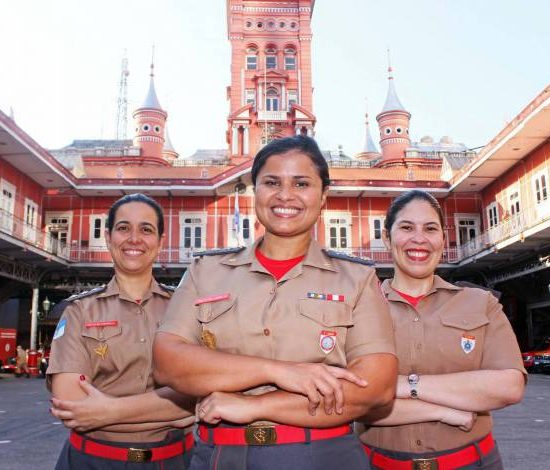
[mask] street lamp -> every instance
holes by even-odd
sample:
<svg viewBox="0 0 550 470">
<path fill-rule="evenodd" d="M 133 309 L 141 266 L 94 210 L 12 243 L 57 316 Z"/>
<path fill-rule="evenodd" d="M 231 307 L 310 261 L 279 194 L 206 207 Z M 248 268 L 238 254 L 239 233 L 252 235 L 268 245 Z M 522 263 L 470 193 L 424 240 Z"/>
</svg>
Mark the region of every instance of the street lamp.
<svg viewBox="0 0 550 470">
<path fill-rule="evenodd" d="M 47 296 L 43 301 L 42 304 L 44 314 L 46 317 L 51 307 L 51 303 Z"/>
</svg>

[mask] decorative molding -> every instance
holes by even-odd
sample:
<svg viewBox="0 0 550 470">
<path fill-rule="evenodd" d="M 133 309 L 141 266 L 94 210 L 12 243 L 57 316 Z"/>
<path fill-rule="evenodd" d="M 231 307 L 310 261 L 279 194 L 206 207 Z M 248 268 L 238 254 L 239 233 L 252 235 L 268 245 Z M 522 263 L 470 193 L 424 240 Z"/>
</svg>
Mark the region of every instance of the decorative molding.
<svg viewBox="0 0 550 470">
<path fill-rule="evenodd" d="M 248 12 L 275 13 L 298 13 L 301 11 L 310 11 L 310 8 L 306 7 L 298 8 L 270 7 L 244 7 L 244 11 Z M 302 9 L 306 8 L 308 9 Z"/>
</svg>

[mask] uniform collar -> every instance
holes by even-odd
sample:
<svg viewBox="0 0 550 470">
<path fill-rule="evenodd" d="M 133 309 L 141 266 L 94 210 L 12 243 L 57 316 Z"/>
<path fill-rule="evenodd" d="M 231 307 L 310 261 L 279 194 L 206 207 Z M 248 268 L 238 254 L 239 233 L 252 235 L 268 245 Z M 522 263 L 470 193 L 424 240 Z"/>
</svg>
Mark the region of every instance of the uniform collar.
<svg viewBox="0 0 550 470">
<path fill-rule="evenodd" d="M 464 289 L 460 286 L 456 286 L 448 282 L 447 282 L 437 275 L 434 275 L 434 279 L 432 287 L 425 295 L 429 295 L 436 292 L 441 289 L 455 291 L 459 291 Z M 385 279 L 381 285 L 382 291 L 388 300 L 395 301 L 399 301 L 407 303 L 391 286 L 392 279 Z"/>
<path fill-rule="evenodd" d="M 97 296 L 99 298 L 103 298 L 118 295 L 123 299 L 135 302 L 135 300 L 128 297 L 125 293 L 121 291 L 116 280 L 116 276 L 113 276 L 107 285 L 105 290 Z M 151 284 L 149 289 L 141 300 L 142 302 L 150 298 L 153 294 L 157 294 L 170 299 L 171 296 L 168 292 L 162 289 L 156 280 L 152 278 Z"/>
<path fill-rule="evenodd" d="M 263 240 L 263 236 L 254 242 L 255 243 L 239 253 L 228 254 L 222 258 L 221 263 L 226 265 L 237 266 L 249 264 L 251 271 L 268 272 L 259 262 L 254 253 Z M 311 240 L 309 247 L 302 264 L 336 272 L 338 271 L 330 257 L 324 253 L 317 241 Z"/>
</svg>

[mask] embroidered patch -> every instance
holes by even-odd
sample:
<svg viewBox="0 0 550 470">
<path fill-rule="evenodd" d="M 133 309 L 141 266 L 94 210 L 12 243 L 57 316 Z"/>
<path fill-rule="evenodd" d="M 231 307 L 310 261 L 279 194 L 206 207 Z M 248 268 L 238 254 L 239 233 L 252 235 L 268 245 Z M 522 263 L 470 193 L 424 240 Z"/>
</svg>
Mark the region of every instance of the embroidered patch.
<svg viewBox="0 0 550 470">
<path fill-rule="evenodd" d="M 230 294 L 229 293 L 225 293 L 225 294 L 210 296 L 196 299 L 194 304 L 197 306 L 206 303 L 210 303 L 228 299 L 230 298 Z"/>
<path fill-rule="evenodd" d="M 65 331 L 65 328 L 67 321 L 64 317 L 58 324 L 55 331 L 53 336 L 53 340 L 55 340 L 63 336 Z"/>
<path fill-rule="evenodd" d="M 471 353 L 474 350 L 476 341 L 475 336 L 463 334 L 461 340 L 461 346 L 464 352 L 467 354 Z"/>
<path fill-rule="evenodd" d="M 319 344 L 322 350 L 326 354 L 332 352 L 336 345 L 336 337 L 337 333 L 333 331 L 322 330 L 320 334 Z"/>
<path fill-rule="evenodd" d="M 312 292 L 308 292 L 307 297 L 311 299 L 324 300 L 333 301 L 344 302 L 344 295 L 334 294 L 325 294 Z"/>
</svg>

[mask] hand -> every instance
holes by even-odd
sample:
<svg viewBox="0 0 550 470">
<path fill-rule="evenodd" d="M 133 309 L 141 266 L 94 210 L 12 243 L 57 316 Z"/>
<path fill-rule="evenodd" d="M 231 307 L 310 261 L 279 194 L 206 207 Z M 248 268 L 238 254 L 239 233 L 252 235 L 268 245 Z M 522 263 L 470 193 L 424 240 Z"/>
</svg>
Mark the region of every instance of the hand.
<svg viewBox="0 0 550 470">
<path fill-rule="evenodd" d="M 468 432 L 471 430 L 477 418 L 477 413 L 473 412 L 453 409 L 444 407 L 443 417 L 439 420 L 446 424 L 452 425 L 457 427 L 463 431 Z"/>
<path fill-rule="evenodd" d="M 367 381 L 349 370 L 343 368 L 321 364 L 284 362 L 276 366 L 274 383 L 280 388 L 289 392 L 301 394 L 307 397 L 309 401 L 309 413 L 314 416 L 323 396 L 324 400 L 324 406 L 326 414 L 331 414 L 335 409 L 338 414 L 343 414 L 344 397 L 343 388 L 341 380 L 346 380 L 360 387 L 367 387 Z"/>
<path fill-rule="evenodd" d="M 248 424 L 257 420 L 260 416 L 255 414 L 255 404 L 259 404 L 258 396 L 245 395 L 238 393 L 214 392 L 197 403 L 197 418 L 201 421 L 211 424 L 217 424 L 222 420 L 238 424 Z"/>
<path fill-rule="evenodd" d="M 116 423 L 116 417 L 114 414 L 116 399 L 108 395 L 101 392 L 90 384 L 87 380 L 80 380 L 79 385 L 86 394 L 86 398 L 79 400 L 63 400 L 52 398 L 52 403 L 51 414 L 62 421 L 65 427 L 81 432 L 86 432 L 92 429 L 103 427 L 107 425 Z"/>
</svg>

